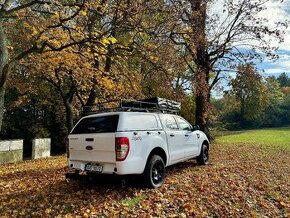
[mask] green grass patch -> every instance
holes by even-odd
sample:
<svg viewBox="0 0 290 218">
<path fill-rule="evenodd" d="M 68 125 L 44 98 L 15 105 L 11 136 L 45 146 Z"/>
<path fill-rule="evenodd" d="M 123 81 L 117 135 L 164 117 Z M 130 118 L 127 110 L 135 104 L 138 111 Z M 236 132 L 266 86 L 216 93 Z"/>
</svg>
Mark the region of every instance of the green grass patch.
<svg viewBox="0 0 290 218">
<path fill-rule="evenodd" d="M 279 128 L 271 128 L 265 129 L 251 130 L 231 132 L 231 133 L 223 136 L 217 137 L 216 142 L 216 143 L 221 144 L 230 144 L 245 143 L 261 145 L 280 147 L 284 147 L 290 150 L 290 127 L 283 127 Z"/>
<path fill-rule="evenodd" d="M 146 196 L 142 194 L 142 195 L 131 198 L 127 198 L 121 201 L 120 203 L 124 206 L 131 208 L 139 204 L 140 204 L 140 203 L 145 197 Z"/>
</svg>

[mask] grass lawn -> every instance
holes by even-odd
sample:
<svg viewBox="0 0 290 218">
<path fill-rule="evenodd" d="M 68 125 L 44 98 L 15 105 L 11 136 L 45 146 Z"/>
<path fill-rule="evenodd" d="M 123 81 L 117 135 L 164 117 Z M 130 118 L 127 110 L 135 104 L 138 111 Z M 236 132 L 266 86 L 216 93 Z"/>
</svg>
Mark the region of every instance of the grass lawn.
<svg viewBox="0 0 290 218">
<path fill-rule="evenodd" d="M 216 143 L 221 144 L 229 144 L 244 143 L 260 145 L 266 146 L 277 147 L 282 147 L 286 148 L 290 150 L 290 127 L 283 127 L 281 128 L 274 128 L 262 129 L 254 130 L 240 131 L 232 132 L 223 136 L 217 138 Z"/>
</svg>

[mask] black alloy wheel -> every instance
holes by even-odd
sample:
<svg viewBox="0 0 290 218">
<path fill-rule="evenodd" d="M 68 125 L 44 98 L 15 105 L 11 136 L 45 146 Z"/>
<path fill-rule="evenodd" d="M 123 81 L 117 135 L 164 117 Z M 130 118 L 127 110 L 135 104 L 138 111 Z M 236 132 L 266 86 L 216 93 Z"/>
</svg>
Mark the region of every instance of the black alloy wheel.
<svg viewBox="0 0 290 218">
<path fill-rule="evenodd" d="M 165 176 L 165 167 L 163 159 L 159 156 L 154 154 L 147 164 L 144 172 L 145 180 L 146 185 L 151 188 L 157 188 L 161 186 L 164 180 Z"/>
<path fill-rule="evenodd" d="M 197 162 L 202 165 L 207 165 L 209 160 L 209 149 L 208 145 L 204 144 L 203 144 L 201 148 L 201 152 L 199 156 L 197 158 Z"/>
</svg>

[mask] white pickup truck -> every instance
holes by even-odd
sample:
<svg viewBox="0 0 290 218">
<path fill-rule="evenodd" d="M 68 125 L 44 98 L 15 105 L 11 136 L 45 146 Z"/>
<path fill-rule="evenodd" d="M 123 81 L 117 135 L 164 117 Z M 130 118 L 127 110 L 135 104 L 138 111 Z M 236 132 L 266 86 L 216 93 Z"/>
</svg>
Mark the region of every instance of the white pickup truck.
<svg viewBox="0 0 290 218">
<path fill-rule="evenodd" d="M 124 175 L 133 174 L 143 174 L 146 186 L 153 188 L 160 187 L 165 177 L 165 167 L 183 161 L 196 157 L 198 164 L 207 164 L 209 157 L 209 140 L 203 132 L 195 129 L 184 119 L 177 115 L 171 114 L 144 112 L 109 112 L 96 114 L 83 117 L 74 127 L 68 137 L 67 144 L 68 165 L 70 169 L 79 172 L 83 172 Z"/>
</svg>

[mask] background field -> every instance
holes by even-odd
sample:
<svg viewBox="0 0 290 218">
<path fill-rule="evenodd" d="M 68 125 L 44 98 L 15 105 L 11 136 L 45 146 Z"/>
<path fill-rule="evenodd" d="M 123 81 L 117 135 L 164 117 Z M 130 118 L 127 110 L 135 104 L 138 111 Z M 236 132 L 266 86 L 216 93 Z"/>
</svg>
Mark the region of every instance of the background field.
<svg viewBox="0 0 290 218">
<path fill-rule="evenodd" d="M 290 151 L 290 127 L 281 127 L 283 128 L 278 128 L 260 129 L 256 130 L 240 131 L 226 132 L 225 135 L 221 136 L 217 138 L 216 143 L 221 144 L 222 144 L 245 143 L 259 145 L 274 147 L 281 147 L 288 148 Z"/>
</svg>

